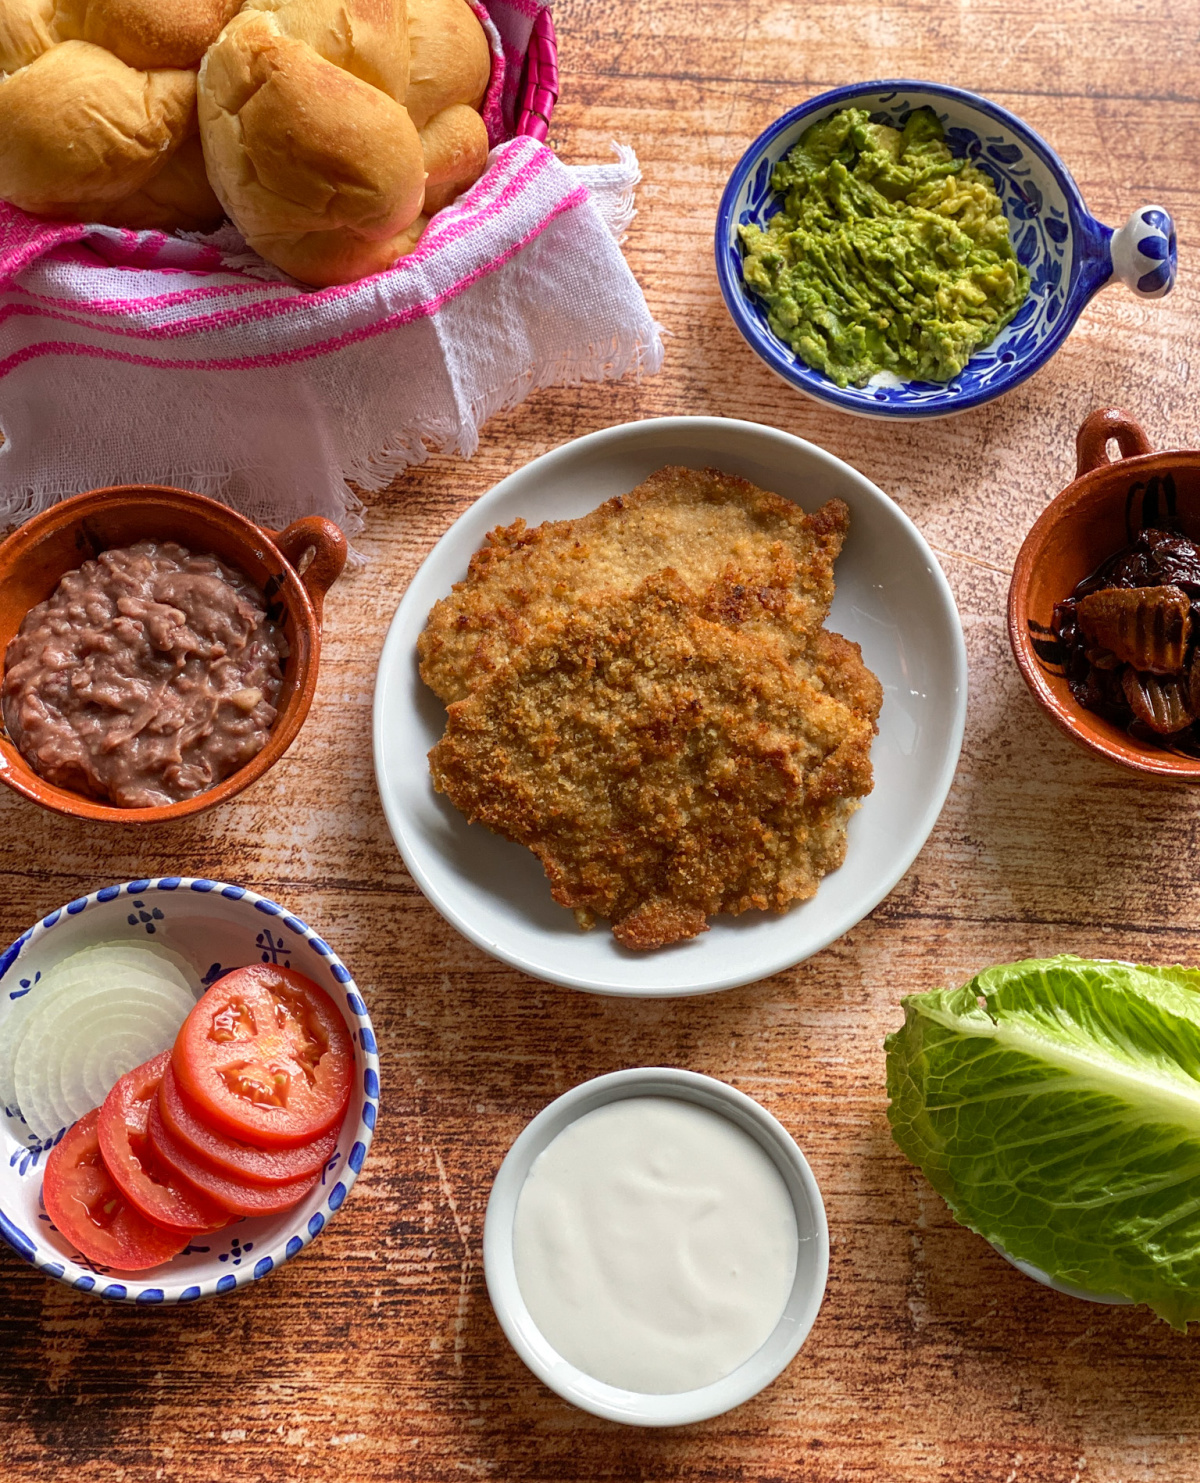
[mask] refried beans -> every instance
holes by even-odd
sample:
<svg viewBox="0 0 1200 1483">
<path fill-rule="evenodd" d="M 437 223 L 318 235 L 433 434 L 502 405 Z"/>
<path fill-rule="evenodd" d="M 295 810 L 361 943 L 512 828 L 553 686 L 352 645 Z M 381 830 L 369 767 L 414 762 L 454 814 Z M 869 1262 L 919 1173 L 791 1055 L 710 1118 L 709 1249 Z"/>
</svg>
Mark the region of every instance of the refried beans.
<svg viewBox="0 0 1200 1483">
<path fill-rule="evenodd" d="M 275 717 L 287 644 L 268 612 L 263 594 L 244 576 L 210 555 L 195 555 L 173 542 L 144 540 L 126 549 L 108 549 L 64 576 L 50 598 L 31 609 L 6 651 L 2 712 L 10 736 L 31 767 L 48 782 L 129 808 L 163 805 L 195 796 L 243 766 L 263 748 Z"/>
</svg>

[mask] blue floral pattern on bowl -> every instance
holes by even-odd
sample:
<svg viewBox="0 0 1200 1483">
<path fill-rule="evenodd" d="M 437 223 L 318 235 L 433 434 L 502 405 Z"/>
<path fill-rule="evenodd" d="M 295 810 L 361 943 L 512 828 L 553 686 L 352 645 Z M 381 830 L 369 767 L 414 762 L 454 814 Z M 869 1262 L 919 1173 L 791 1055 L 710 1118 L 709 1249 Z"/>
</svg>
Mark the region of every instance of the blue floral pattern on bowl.
<svg viewBox="0 0 1200 1483">
<path fill-rule="evenodd" d="M 1144 207 L 1117 234 L 1091 217 L 1069 172 L 1047 144 L 1016 117 L 986 99 L 958 89 L 924 82 L 893 81 L 858 84 L 828 92 L 788 112 L 753 143 L 732 173 L 719 206 L 716 233 L 716 263 L 721 292 L 740 333 L 767 364 L 795 388 L 842 409 L 867 416 L 913 418 L 940 416 L 974 407 L 1017 386 L 1045 363 L 1066 337 L 1086 303 L 1098 289 L 1117 275 L 1143 297 L 1158 297 L 1170 290 L 1177 269 L 1174 225 L 1163 207 Z M 773 169 L 812 123 L 850 106 L 867 109 L 875 119 L 900 127 L 915 108 L 930 106 L 943 123 L 949 148 L 991 175 L 1003 203 L 1016 255 L 1032 276 L 1030 294 L 1013 321 L 948 384 L 913 381 L 842 388 L 800 360 L 769 328 L 765 305 L 744 287 L 738 225 L 764 224 L 781 206 L 769 183 Z"/>
<path fill-rule="evenodd" d="M 32 1135 L 15 1109 L 0 1110 L 0 1235 L 16 1252 L 45 1273 L 76 1288 L 114 1300 L 146 1304 L 173 1304 L 232 1290 L 267 1275 L 306 1246 L 341 1207 L 368 1153 L 378 1115 L 379 1075 L 377 1048 L 368 1009 L 350 974 L 332 949 L 305 923 L 274 902 L 246 888 L 202 878 L 166 877 L 105 887 L 48 915 L 0 954 L 0 1035 L 4 1034 L 7 1005 L 37 990 L 43 969 L 91 942 L 154 934 L 155 940 L 191 959 L 205 987 L 234 967 L 270 961 L 291 965 L 321 985 L 341 1009 L 352 1037 L 356 1063 L 355 1085 L 341 1135 L 315 1189 L 302 1203 L 279 1215 L 238 1221 L 224 1230 L 200 1236 L 169 1262 L 144 1274 L 115 1274 L 86 1260 L 53 1226 L 40 1200 L 44 1156 L 63 1133 L 43 1143 Z"/>
<path fill-rule="evenodd" d="M 1115 274 L 1142 297 L 1161 298 L 1171 291 L 1177 274 L 1177 248 L 1175 225 L 1169 214 L 1162 207 L 1148 206 L 1134 212 L 1124 228 L 1113 234 L 1111 248 Z"/>
</svg>

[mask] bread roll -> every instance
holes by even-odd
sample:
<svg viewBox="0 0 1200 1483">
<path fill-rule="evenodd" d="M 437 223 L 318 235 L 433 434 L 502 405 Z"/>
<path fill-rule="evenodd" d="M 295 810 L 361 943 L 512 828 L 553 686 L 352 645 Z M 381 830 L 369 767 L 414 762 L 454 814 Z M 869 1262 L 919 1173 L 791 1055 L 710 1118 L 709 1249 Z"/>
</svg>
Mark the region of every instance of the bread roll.
<svg viewBox="0 0 1200 1483">
<path fill-rule="evenodd" d="M 192 135 L 141 188 L 128 197 L 115 202 L 88 201 L 55 204 L 44 213 L 66 220 L 93 222 L 119 227 L 165 231 L 208 231 L 219 225 L 225 212 L 208 182 L 199 133 Z"/>
<path fill-rule="evenodd" d="M 299 235 L 278 243 L 270 239 L 262 239 L 267 250 L 258 249 L 262 254 L 301 282 L 317 288 L 357 281 L 365 277 L 385 271 L 415 248 L 428 219 L 422 213 L 407 226 L 387 238 L 371 241 L 337 230 Z"/>
<path fill-rule="evenodd" d="M 490 80 L 491 54 L 483 28 L 465 0 L 408 0 L 408 24 L 411 55 L 406 106 L 418 130 L 423 130 L 438 112 L 459 103 L 478 111 Z"/>
<path fill-rule="evenodd" d="M 425 212 L 429 216 L 447 206 L 480 177 L 485 169 L 489 144 L 486 128 L 478 112 L 490 80 L 491 54 L 485 33 L 465 0 L 408 0 L 411 59 L 407 105 L 421 136 L 427 174 Z"/>
<path fill-rule="evenodd" d="M 250 245 L 270 261 L 303 281 L 320 287 L 350 281 L 387 268 L 404 250 L 405 235 L 422 209 L 425 171 L 420 139 L 404 106 L 384 91 L 330 61 L 312 45 L 289 34 L 290 27 L 311 27 L 321 5 L 330 33 L 342 22 L 348 24 L 351 50 L 354 35 L 378 36 L 385 6 L 400 10 L 405 0 L 285 0 L 273 9 L 257 1 L 233 19 L 207 54 L 200 70 L 199 110 L 206 166 L 216 193 Z M 299 3 L 304 26 L 286 12 Z M 374 24 L 360 31 L 363 16 Z"/>
<path fill-rule="evenodd" d="M 109 203 L 124 199 L 143 186 L 194 129 L 196 80 L 192 70 L 162 69 L 146 72 L 130 67 L 103 48 L 74 39 L 52 47 L 21 68 L 0 78 L 0 197 L 24 209 L 48 215 L 55 204 L 89 201 Z"/>
<path fill-rule="evenodd" d="M 409 58 L 407 7 L 403 0 L 355 0 L 349 4 L 330 4 L 330 0 L 244 0 L 242 12 L 267 12 L 274 16 L 281 34 L 306 43 L 327 61 L 385 93 L 399 103 L 404 103 L 408 86 Z"/>
<path fill-rule="evenodd" d="M 57 0 L 0 0 L 0 74 L 13 72 L 27 65 L 53 46 L 60 38 L 53 27 Z"/>
<path fill-rule="evenodd" d="M 430 216 L 446 206 L 482 175 L 487 159 L 489 144 L 486 127 L 479 113 L 465 104 L 456 104 L 442 110 L 419 132 L 427 174 L 424 211 Z"/>
<path fill-rule="evenodd" d="M 55 29 L 59 40 L 83 40 L 105 48 L 129 66 L 144 70 L 198 66 L 204 52 L 239 8 L 240 0 L 56 0 Z"/>
<path fill-rule="evenodd" d="M 0 198 L 47 216 L 161 230 L 210 228 L 227 210 L 252 247 L 284 270 L 315 286 L 345 282 L 382 270 L 415 246 L 430 215 L 456 198 L 485 168 L 489 142 L 479 111 L 490 78 L 491 58 L 486 35 L 465 0 L 243 0 L 180 0 L 0 0 Z M 199 126 L 195 112 L 199 63 Z"/>
</svg>

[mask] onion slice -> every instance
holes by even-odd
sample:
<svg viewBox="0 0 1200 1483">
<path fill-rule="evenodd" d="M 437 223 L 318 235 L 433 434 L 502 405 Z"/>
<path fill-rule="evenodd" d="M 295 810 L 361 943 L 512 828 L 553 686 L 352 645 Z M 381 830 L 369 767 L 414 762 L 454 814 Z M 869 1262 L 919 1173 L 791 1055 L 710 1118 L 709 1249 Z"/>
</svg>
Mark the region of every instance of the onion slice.
<svg viewBox="0 0 1200 1483">
<path fill-rule="evenodd" d="M 75 953 L 48 969 L 26 996 L 11 1003 L 0 1022 L 0 1098 L 9 1110 L 18 1110 L 32 1133 L 46 1142 L 102 1101 L 120 1076 L 170 1047 L 202 989 L 193 967 L 177 953 L 148 942 L 101 943 Z"/>
</svg>

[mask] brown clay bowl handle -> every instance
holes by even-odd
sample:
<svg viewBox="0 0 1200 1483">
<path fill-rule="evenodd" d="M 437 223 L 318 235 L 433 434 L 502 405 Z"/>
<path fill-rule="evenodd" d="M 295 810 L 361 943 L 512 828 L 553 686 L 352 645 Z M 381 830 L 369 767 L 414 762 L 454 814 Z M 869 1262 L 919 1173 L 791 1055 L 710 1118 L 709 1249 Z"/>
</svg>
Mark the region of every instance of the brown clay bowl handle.
<svg viewBox="0 0 1200 1483">
<path fill-rule="evenodd" d="M 1077 465 L 1076 478 L 1111 463 L 1107 450 L 1109 440 L 1117 441 L 1122 459 L 1152 453 L 1152 447 L 1142 428 L 1128 413 L 1115 408 L 1094 411 L 1082 425 L 1077 436 Z"/>
<path fill-rule="evenodd" d="M 273 536 L 274 543 L 284 557 L 297 571 L 309 595 L 319 624 L 322 620 L 324 596 L 343 570 L 347 557 L 347 541 L 339 527 L 331 521 L 321 517 L 311 516 L 298 519 Z M 313 553 L 307 565 L 301 565 L 309 550 Z"/>
</svg>

